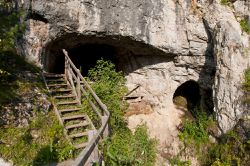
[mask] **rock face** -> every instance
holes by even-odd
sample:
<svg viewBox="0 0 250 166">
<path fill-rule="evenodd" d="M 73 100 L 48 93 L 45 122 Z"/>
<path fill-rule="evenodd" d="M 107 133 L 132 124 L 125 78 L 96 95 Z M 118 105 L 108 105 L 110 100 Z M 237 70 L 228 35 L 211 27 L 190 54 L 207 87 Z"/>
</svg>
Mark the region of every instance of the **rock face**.
<svg viewBox="0 0 250 166">
<path fill-rule="evenodd" d="M 23 37 L 19 42 L 19 50 L 28 59 L 35 62 L 47 71 L 53 71 L 56 67 L 63 48 L 70 50 L 87 44 L 112 46 L 117 64 L 126 74 L 127 84 L 133 98 L 130 102 L 144 101 L 150 104 L 155 111 L 160 110 L 168 111 L 168 104 L 172 101 L 173 95 L 178 86 L 189 80 L 195 80 L 200 86 L 201 103 L 204 108 L 214 110 L 221 132 L 225 132 L 234 126 L 245 110 L 241 103 L 243 75 L 244 71 L 250 63 L 249 52 L 249 36 L 241 30 L 236 18 L 249 16 L 249 7 L 245 2 L 241 5 L 239 1 L 234 2 L 235 10 L 227 6 L 221 6 L 218 1 L 190 0 L 106 0 L 31 0 L 19 4 L 29 12 L 26 22 L 28 28 Z M 85 57 L 86 62 L 92 56 Z"/>
</svg>

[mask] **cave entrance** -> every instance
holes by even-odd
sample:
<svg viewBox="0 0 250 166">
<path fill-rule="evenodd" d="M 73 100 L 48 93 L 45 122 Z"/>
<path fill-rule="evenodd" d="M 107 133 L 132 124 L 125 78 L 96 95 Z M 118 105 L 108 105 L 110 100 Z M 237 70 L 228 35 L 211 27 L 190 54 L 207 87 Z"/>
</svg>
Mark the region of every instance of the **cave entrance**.
<svg viewBox="0 0 250 166">
<path fill-rule="evenodd" d="M 67 49 L 66 49 L 70 58 L 74 64 L 81 72 L 84 76 L 87 75 L 89 69 L 95 66 L 97 60 L 101 59 L 101 58 L 105 60 L 109 60 L 116 64 L 117 62 L 118 64 L 116 57 L 115 59 L 116 52 L 115 48 L 112 46 L 105 44 L 82 44 L 84 45 L 80 45 Z M 59 51 L 57 55 L 56 54 L 54 62 L 50 67 L 49 72 L 58 73 L 64 73 L 65 61 L 64 55 L 62 51 Z"/>
<path fill-rule="evenodd" d="M 69 56 L 77 68 L 81 69 L 83 75 L 85 76 L 88 72 L 89 69 L 95 66 L 97 60 L 102 58 L 105 60 L 109 60 L 115 64 L 117 71 L 122 71 L 126 74 L 146 65 L 154 64 L 160 61 L 154 61 L 151 59 L 143 63 L 139 63 L 134 57 L 138 57 L 137 60 L 141 57 L 150 57 L 154 56 L 163 57 L 169 57 L 165 52 L 154 47 L 150 45 L 140 42 L 134 40 L 128 37 L 116 36 L 107 36 L 85 35 L 81 35 L 73 33 L 69 33 L 61 36 L 48 43 L 48 45 L 44 48 L 43 52 L 42 61 L 43 67 L 45 71 L 53 73 L 64 73 L 64 68 L 65 62 L 64 55 L 62 49 L 67 50 Z"/>
<path fill-rule="evenodd" d="M 197 108 L 198 106 L 199 109 L 201 97 L 200 92 L 200 88 L 198 83 L 192 80 L 190 80 L 180 85 L 176 90 L 173 96 L 173 101 L 175 105 L 183 107 L 187 109 L 192 112 L 196 106 Z"/>
</svg>

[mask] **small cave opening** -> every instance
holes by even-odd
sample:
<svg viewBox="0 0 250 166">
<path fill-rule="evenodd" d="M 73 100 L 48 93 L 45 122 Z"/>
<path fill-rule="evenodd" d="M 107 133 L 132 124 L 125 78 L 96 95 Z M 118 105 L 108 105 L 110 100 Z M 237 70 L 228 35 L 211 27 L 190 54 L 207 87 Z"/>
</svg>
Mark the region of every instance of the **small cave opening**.
<svg viewBox="0 0 250 166">
<path fill-rule="evenodd" d="M 81 70 L 81 72 L 85 77 L 88 73 L 88 70 L 92 68 L 96 65 L 97 60 L 104 59 L 104 60 L 108 60 L 115 64 L 118 64 L 118 60 L 116 57 L 116 49 L 112 46 L 105 44 L 81 44 L 83 45 L 78 45 L 71 48 L 66 49 L 70 58 L 76 67 Z M 62 51 L 58 51 L 58 52 L 55 57 L 54 63 L 50 66 L 49 72 L 58 73 L 62 73 L 64 72 L 65 60 L 64 55 Z"/>
<path fill-rule="evenodd" d="M 185 108 L 193 113 L 193 109 L 200 106 L 201 95 L 200 94 L 200 89 L 199 85 L 196 81 L 190 80 L 189 80 L 179 86 L 176 90 L 173 96 L 173 103 L 178 106 L 184 107 Z"/>
</svg>

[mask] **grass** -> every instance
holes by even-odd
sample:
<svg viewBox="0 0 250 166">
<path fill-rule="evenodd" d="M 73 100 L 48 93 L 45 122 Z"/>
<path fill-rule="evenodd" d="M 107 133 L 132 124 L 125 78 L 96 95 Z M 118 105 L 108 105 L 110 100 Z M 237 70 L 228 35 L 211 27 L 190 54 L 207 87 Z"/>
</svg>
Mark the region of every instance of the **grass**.
<svg viewBox="0 0 250 166">
<path fill-rule="evenodd" d="M 244 19 L 240 21 L 240 25 L 243 31 L 244 31 L 248 34 L 250 35 L 250 26 L 247 20 L 245 19 Z"/>
<path fill-rule="evenodd" d="M 0 138 L 1 142 L 0 147 L 0 156 L 6 160 L 10 160 L 16 165 L 40 165 L 48 163 L 52 161 L 62 161 L 68 158 L 73 157 L 73 151 L 74 149 L 64 137 L 62 128 L 53 112 L 49 112 L 47 115 L 40 112 L 36 112 L 36 118 L 33 119 L 29 126 L 22 128 L 18 128 L 9 126 L 0 130 Z"/>
</svg>

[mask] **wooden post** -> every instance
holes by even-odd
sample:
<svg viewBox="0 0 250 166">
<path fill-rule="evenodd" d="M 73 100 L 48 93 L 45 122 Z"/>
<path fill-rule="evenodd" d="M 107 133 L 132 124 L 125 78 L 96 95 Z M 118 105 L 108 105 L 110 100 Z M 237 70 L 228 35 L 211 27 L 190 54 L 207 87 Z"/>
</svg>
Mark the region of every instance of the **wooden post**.
<svg viewBox="0 0 250 166">
<path fill-rule="evenodd" d="M 103 138 L 108 137 L 109 133 L 109 128 L 108 124 L 107 124 L 104 130 L 103 134 Z M 101 121 L 102 121 L 102 125 L 105 125 L 106 120 L 107 122 L 108 116 L 102 116 Z"/>
<path fill-rule="evenodd" d="M 77 74 L 77 81 L 76 79 L 77 83 L 76 88 L 77 97 L 79 101 L 80 105 L 81 103 L 81 95 L 80 82 L 80 77 L 78 73 Z M 78 71 L 80 72 L 79 68 Z"/>
<path fill-rule="evenodd" d="M 90 156 L 87 161 L 85 165 L 93 165 L 94 163 L 98 163 L 99 165 L 99 158 L 98 145 L 96 145 Z M 88 140 L 90 141 L 96 136 L 97 132 L 96 130 L 90 130 L 88 133 Z"/>
<path fill-rule="evenodd" d="M 64 73 L 66 78 L 67 78 L 68 74 L 67 75 L 68 67 L 68 60 L 66 56 L 65 57 L 65 67 L 64 71 L 65 69 Z"/>
</svg>

